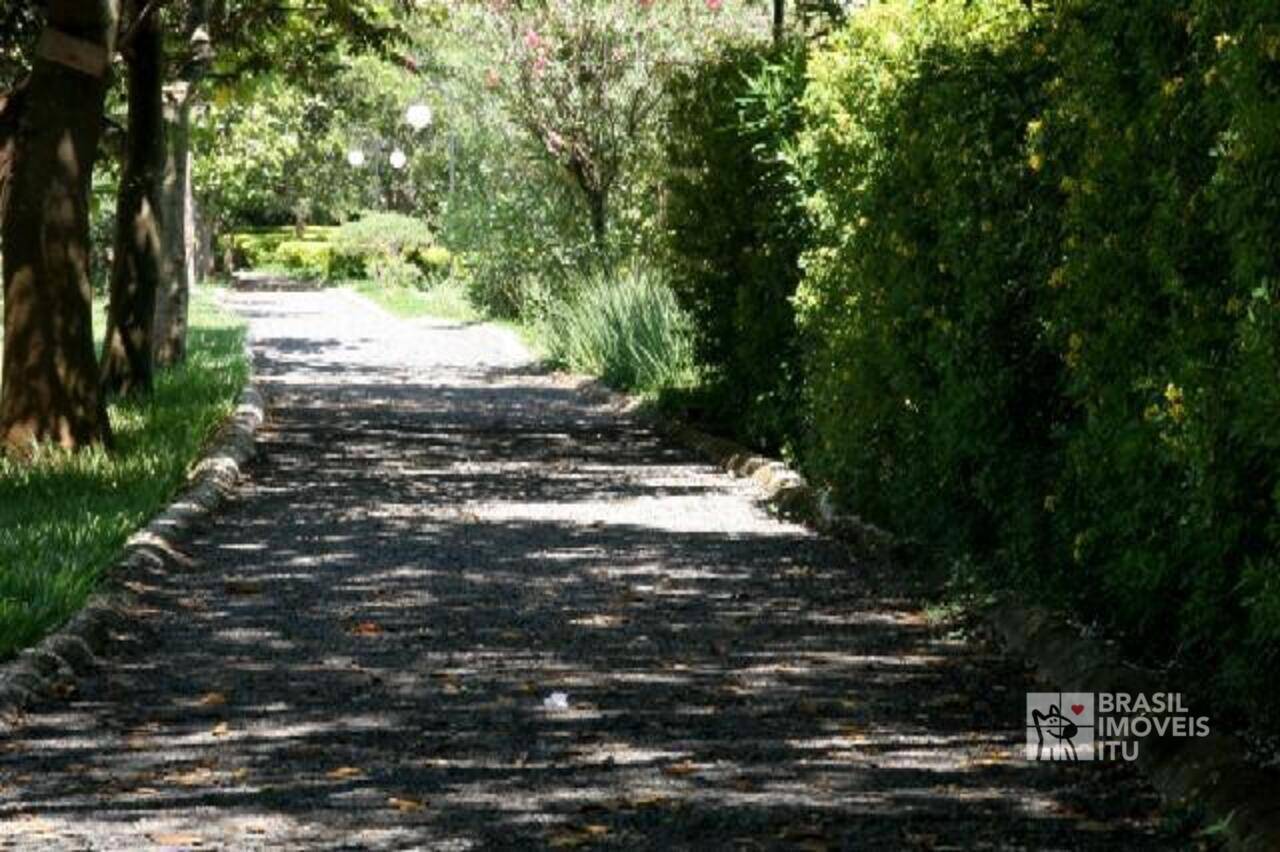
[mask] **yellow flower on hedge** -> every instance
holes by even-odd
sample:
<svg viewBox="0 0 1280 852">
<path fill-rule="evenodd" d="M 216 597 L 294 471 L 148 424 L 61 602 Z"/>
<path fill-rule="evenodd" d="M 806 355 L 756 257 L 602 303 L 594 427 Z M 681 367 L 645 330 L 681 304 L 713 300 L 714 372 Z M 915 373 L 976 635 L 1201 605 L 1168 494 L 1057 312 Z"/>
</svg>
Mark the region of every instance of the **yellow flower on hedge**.
<svg viewBox="0 0 1280 852">
<path fill-rule="evenodd" d="M 1027 134 L 1028 138 L 1036 138 L 1043 132 L 1043 121 L 1039 119 L 1036 119 L 1029 122 L 1027 126 Z"/>
<path fill-rule="evenodd" d="M 1222 51 L 1226 49 L 1236 42 L 1236 39 L 1231 34 L 1225 33 L 1221 33 L 1215 37 L 1215 46 L 1218 51 Z"/>
<path fill-rule="evenodd" d="M 1068 366 L 1073 369 L 1078 366 L 1081 358 L 1081 350 L 1083 346 L 1083 337 L 1078 333 L 1072 333 L 1068 340 L 1068 351 L 1065 356 L 1065 361 Z"/>
<path fill-rule="evenodd" d="M 1032 172 L 1038 172 L 1042 170 L 1044 164 L 1043 157 L 1038 153 L 1033 153 L 1028 159 L 1028 165 Z"/>
<path fill-rule="evenodd" d="M 1185 411 L 1183 403 L 1184 398 L 1182 390 L 1173 383 L 1169 383 L 1165 391 L 1164 395 L 1168 403 L 1168 412 L 1170 417 L 1176 422 L 1181 422 L 1185 416 Z"/>
</svg>

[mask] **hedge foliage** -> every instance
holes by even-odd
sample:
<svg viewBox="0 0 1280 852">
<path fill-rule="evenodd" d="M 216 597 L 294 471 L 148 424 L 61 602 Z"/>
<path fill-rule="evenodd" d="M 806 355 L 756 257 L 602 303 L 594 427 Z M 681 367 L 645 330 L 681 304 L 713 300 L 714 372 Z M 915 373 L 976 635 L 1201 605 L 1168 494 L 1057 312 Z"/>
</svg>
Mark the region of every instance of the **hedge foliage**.
<svg viewBox="0 0 1280 852">
<path fill-rule="evenodd" d="M 1151 660 L 1183 660 L 1211 672 L 1226 706 L 1264 712 L 1269 673 L 1280 661 L 1280 8 L 1243 0 L 1067 0 L 1033 7 L 1018 0 L 889 0 L 852 15 L 847 26 L 810 50 L 795 131 L 754 135 L 742 78 L 760 78 L 742 55 L 701 71 L 717 104 L 679 103 L 676 123 L 699 141 L 672 187 L 673 220 L 679 230 L 670 266 L 699 324 L 702 358 L 758 395 L 761 381 L 799 388 L 801 404 L 786 437 L 809 475 L 830 487 L 837 502 L 926 543 L 941 559 L 973 565 L 989 586 L 1012 586 L 1102 623 Z M 752 259 L 801 250 L 800 281 L 790 304 L 787 262 L 758 271 Z M 766 308 L 767 319 L 740 310 L 744 300 Z"/>
<path fill-rule="evenodd" d="M 300 231 L 291 227 L 262 229 L 232 234 L 227 238 L 235 266 L 249 268 L 278 266 L 307 279 L 322 282 L 369 278 L 387 286 L 412 286 L 424 289 L 451 275 L 455 264 L 452 253 L 436 244 L 429 228 L 417 219 L 395 213 L 370 213 L 337 227 L 308 227 Z"/>
<path fill-rule="evenodd" d="M 798 192 L 785 158 L 800 128 L 799 97 L 804 88 L 805 51 L 793 44 L 763 52 L 747 47 L 730 48 L 714 60 L 676 74 L 670 86 L 665 256 L 679 300 L 696 319 L 698 356 L 720 406 L 733 417 L 744 438 L 759 446 L 779 447 L 796 431 L 799 387 L 794 316 L 789 303 L 799 279 L 798 260 L 806 230 Z"/>
</svg>

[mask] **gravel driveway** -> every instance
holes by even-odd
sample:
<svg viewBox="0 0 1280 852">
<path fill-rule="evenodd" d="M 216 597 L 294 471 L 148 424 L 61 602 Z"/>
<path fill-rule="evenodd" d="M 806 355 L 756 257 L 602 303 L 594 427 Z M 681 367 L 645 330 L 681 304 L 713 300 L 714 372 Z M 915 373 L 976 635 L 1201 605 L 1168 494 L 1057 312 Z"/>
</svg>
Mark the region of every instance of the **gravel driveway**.
<svg viewBox="0 0 1280 852">
<path fill-rule="evenodd" d="M 396 320 L 349 293 L 327 292 L 236 293 L 231 303 L 248 318 L 272 412 L 251 477 L 229 507 L 158 574 L 134 630 L 75 694 L 37 707 L 12 740 L 0 743 L 0 848 L 442 849 L 567 847 L 877 849 L 1180 849 L 1147 788 L 1125 767 L 1036 765 L 1021 759 L 1025 674 L 1020 666 L 927 620 L 917 599 L 890 568 L 860 564 L 839 545 L 767 515 L 753 490 L 535 368 L 514 338 L 493 328 Z"/>
</svg>

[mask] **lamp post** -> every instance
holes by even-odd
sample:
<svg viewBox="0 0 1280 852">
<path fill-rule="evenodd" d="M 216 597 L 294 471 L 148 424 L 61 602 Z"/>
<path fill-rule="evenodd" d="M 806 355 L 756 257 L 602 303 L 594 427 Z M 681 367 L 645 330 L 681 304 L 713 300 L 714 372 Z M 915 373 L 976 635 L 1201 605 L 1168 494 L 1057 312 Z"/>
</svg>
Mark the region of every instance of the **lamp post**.
<svg viewBox="0 0 1280 852">
<path fill-rule="evenodd" d="M 352 169 L 362 169 L 368 161 L 365 149 L 370 147 L 380 158 L 385 155 L 385 161 L 395 173 L 403 172 L 409 164 L 409 156 L 401 145 L 394 142 L 375 141 L 351 146 L 345 158 Z M 434 116 L 431 107 L 423 102 L 415 102 L 408 107 L 404 115 L 404 122 L 417 134 L 427 129 L 433 124 Z M 405 200 L 405 194 L 397 184 L 391 191 L 388 199 L 393 207 L 397 206 L 395 202 Z"/>
</svg>

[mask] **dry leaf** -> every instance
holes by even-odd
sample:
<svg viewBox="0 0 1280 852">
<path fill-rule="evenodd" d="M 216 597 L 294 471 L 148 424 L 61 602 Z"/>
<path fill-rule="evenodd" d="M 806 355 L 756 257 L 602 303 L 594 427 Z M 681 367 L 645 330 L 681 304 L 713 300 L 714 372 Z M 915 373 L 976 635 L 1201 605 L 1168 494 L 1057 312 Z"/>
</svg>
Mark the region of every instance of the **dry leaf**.
<svg viewBox="0 0 1280 852">
<path fill-rule="evenodd" d="M 556 832 L 548 839 L 548 845 L 554 848 L 576 848 L 588 845 L 608 835 L 610 831 L 609 827 L 601 824 L 587 824 L 579 826 L 571 826 Z"/>
<path fill-rule="evenodd" d="M 364 772 L 360 768 L 349 766 L 341 766 L 329 771 L 326 775 L 329 779 L 339 780 L 363 776 Z"/>
<path fill-rule="evenodd" d="M 628 807 L 637 808 L 664 807 L 670 804 L 671 801 L 670 797 L 657 794 L 649 794 L 630 799 L 627 803 Z"/>
<path fill-rule="evenodd" d="M 424 802 L 412 799 L 392 796 L 388 798 L 388 804 L 402 812 L 410 812 L 422 810 L 425 806 Z"/>
<path fill-rule="evenodd" d="M 667 775 L 677 777 L 685 776 L 698 772 L 698 767 L 694 764 L 687 761 L 677 763 L 663 767 L 662 772 Z"/>
<path fill-rule="evenodd" d="M 206 693 L 196 702 L 198 706 L 209 707 L 221 706 L 227 704 L 227 698 L 223 693 L 214 691 Z"/>
<path fill-rule="evenodd" d="M 162 846 L 169 846 L 190 847 L 202 845 L 203 839 L 197 835 L 176 833 L 164 833 L 162 834 L 152 834 L 147 836 L 156 844 Z"/>
<path fill-rule="evenodd" d="M 221 722 L 214 726 L 211 732 L 213 736 L 224 736 L 229 734 L 229 725 L 225 722 Z"/>
<path fill-rule="evenodd" d="M 179 772 L 168 774 L 163 780 L 168 783 L 186 787 L 202 786 L 210 784 L 214 781 L 214 773 L 210 768 L 202 766 Z"/>
<path fill-rule="evenodd" d="M 263 588 L 261 583 L 257 581 L 238 579 L 229 579 L 224 582 L 224 588 L 227 593 L 234 595 L 254 595 L 261 594 Z"/>
<path fill-rule="evenodd" d="M 373 636 L 380 635 L 383 631 L 381 627 L 377 623 L 370 621 L 365 621 L 357 624 L 350 629 L 350 634 L 360 636 Z"/>
</svg>

